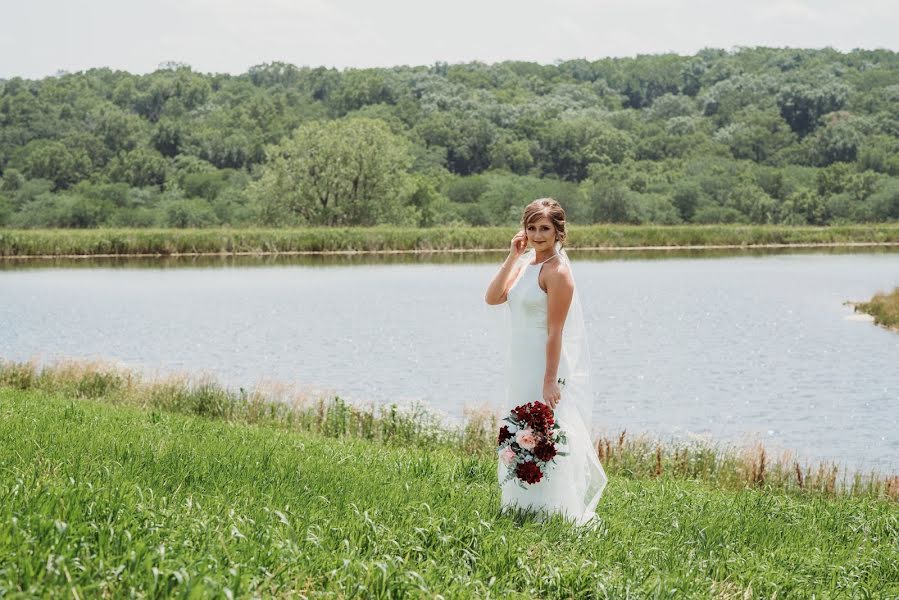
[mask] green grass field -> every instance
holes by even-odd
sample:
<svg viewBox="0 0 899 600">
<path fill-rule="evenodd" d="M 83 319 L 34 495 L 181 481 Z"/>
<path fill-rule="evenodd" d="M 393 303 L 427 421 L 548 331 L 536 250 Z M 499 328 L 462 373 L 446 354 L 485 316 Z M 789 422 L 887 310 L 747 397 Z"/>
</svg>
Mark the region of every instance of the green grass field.
<svg viewBox="0 0 899 600">
<path fill-rule="evenodd" d="M 214 402 L 206 405 L 207 417 L 87 398 L 85 384 L 69 393 L 11 387 L 8 376 L 0 391 L 0 597 L 230 597 L 489 598 L 596 598 L 899 597 L 899 503 L 884 497 L 801 495 L 769 489 L 723 489 L 706 481 L 664 475 L 649 478 L 613 474 L 598 508 L 603 520 L 596 530 L 577 530 L 557 518 L 545 524 L 498 512 L 495 458 L 443 443 L 413 444 L 403 435 L 365 437 L 312 432 L 261 419 L 255 424 L 216 413 Z"/>
<path fill-rule="evenodd" d="M 508 249 L 517 227 L 473 227 L 407 228 L 383 226 L 379 227 L 279 229 L 148 229 L 22 230 L 0 229 L 0 256 L 127 255 L 148 255 L 328 252 L 441 251 Z M 899 223 L 819 227 L 724 225 L 642 226 L 614 225 L 570 226 L 568 244 L 570 248 L 702 247 L 738 247 L 776 245 L 798 246 L 802 245 L 899 244 Z"/>
</svg>

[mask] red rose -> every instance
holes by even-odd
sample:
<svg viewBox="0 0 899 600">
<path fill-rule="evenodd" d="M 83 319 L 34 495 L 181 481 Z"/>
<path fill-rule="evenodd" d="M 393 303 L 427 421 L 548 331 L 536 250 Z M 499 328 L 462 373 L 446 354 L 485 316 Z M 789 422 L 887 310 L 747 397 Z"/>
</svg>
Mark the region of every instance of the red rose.
<svg viewBox="0 0 899 600">
<path fill-rule="evenodd" d="M 527 483 L 533 484 L 539 482 L 542 478 L 543 475 L 537 464 L 531 461 L 526 461 L 517 465 L 516 470 L 516 476 Z"/>
<path fill-rule="evenodd" d="M 549 408 L 544 405 L 540 404 L 538 405 L 543 408 L 537 408 L 532 414 L 533 427 L 538 430 L 544 433 L 548 433 L 554 422 L 552 413 L 551 413 Z"/>
<path fill-rule="evenodd" d="M 515 420 L 520 421 L 526 421 L 528 413 L 527 405 L 521 405 L 516 407 L 511 410 L 511 414 Z"/>
<path fill-rule="evenodd" d="M 545 404 L 541 402 L 535 402 L 532 407 L 531 412 L 531 417 L 535 423 L 542 425 L 551 424 L 553 420 L 553 415 L 551 409 Z"/>
<path fill-rule="evenodd" d="M 509 430 L 507 426 L 500 427 L 497 444 L 499 445 L 509 438 L 513 437 L 512 433 Z"/>
<path fill-rule="evenodd" d="M 545 404 L 539 401 L 517 406 L 510 412 L 517 421 L 522 422 L 532 429 L 545 434 L 549 432 L 554 423 L 554 417 L 551 409 Z"/>
<path fill-rule="evenodd" d="M 557 452 L 555 445 L 549 442 L 541 441 L 534 449 L 534 455 L 540 460 L 546 462 L 553 459 Z"/>
<path fill-rule="evenodd" d="M 538 401 L 518 406 L 511 410 L 512 417 L 521 428 L 530 428 L 536 435 L 548 438 L 551 437 L 555 422 L 552 410 L 545 404 Z"/>
</svg>

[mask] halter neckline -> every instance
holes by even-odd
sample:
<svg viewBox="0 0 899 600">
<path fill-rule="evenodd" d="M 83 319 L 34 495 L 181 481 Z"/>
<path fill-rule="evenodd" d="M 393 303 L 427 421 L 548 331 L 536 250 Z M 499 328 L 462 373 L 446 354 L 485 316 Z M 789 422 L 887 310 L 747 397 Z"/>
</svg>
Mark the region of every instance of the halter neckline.
<svg viewBox="0 0 899 600">
<path fill-rule="evenodd" d="M 531 266 L 535 266 L 543 264 L 556 257 L 560 255 L 557 251 L 557 253 L 545 260 L 538 263 L 528 263 L 530 267 Z"/>
</svg>

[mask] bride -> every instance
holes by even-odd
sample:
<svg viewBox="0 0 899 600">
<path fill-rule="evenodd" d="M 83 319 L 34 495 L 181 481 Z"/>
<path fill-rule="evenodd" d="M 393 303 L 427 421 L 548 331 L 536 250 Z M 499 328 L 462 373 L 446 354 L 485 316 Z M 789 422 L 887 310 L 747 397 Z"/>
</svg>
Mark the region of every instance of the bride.
<svg viewBox="0 0 899 600">
<path fill-rule="evenodd" d="M 521 223 L 523 227 L 511 240 L 511 251 L 487 288 L 484 301 L 491 305 L 508 304 L 506 329 L 508 340 L 504 417 L 516 406 L 541 401 L 552 409 L 555 421 L 567 437 L 559 449 L 564 455 L 557 455 L 544 477 L 536 483 L 524 483 L 514 478 L 505 482 L 509 456 L 498 456 L 498 476 L 501 488 L 501 509 L 520 509 L 534 514 L 539 522 L 556 513 L 578 525 L 595 524 L 595 508 L 608 479 L 598 459 L 591 437 L 593 397 L 590 381 L 589 353 L 579 298 L 568 256 L 562 247 L 566 238 L 565 212 L 555 199 L 541 198 L 525 207 Z"/>
</svg>

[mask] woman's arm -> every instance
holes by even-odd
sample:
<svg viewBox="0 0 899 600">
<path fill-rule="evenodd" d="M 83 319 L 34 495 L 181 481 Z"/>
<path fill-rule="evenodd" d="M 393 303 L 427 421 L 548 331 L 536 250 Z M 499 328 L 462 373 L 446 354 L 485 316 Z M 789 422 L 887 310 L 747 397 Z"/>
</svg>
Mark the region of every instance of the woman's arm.
<svg viewBox="0 0 899 600">
<path fill-rule="evenodd" d="M 493 305 L 500 304 L 506 301 L 509 287 L 516 273 L 512 273 L 514 265 L 518 257 L 510 253 L 507 257 L 489 285 L 485 295 L 485 300 L 487 304 Z"/>
<path fill-rule="evenodd" d="M 554 409 L 561 396 L 560 390 L 557 382 L 562 343 L 563 328 L 573 297 L 574 287 L 570 272 L 566 269 L 553 269 L 545 279 L 548 299 L 547 322 L 546 364 L 543 395 L 546 402 Z"/>
<path fill-rule="evenodd" d="M 499 271 L 494 277 L 488 287 L 485 297 L 485 301 L 491 305 L 501 304 L 507 300 L 507 294 L 517 272 L 511 273 L 517 260 L 521 255 L 527 245 L 527 237 L 524 230 L 519 230 L 511 240 L 510 249 L 510 253 L 503 263 Z"/>
</svg>

